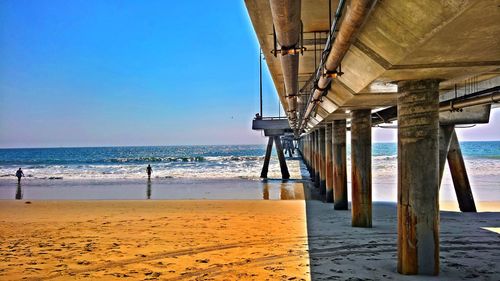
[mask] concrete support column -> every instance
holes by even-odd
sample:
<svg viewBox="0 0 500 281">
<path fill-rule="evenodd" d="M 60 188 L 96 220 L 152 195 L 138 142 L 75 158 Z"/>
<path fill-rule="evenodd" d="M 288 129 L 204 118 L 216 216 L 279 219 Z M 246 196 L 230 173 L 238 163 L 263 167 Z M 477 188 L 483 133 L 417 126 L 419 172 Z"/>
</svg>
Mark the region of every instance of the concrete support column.
<svg viewBox="0 0 500 281">
<path fill-rule="evenodd" d="M 311 145 L 311 134 L 308 134 L 307 137 L 307 167 L 309 170 L 309 172 L 312 176 L 311 163 L 311 152 L 312 154 Z"/>
<path fill-rule="evenodd" d="M 271 155 L 273 143 L 273 137 L 268 137 L 268 142 L 265 157 L 263 167 L 261 173 L 261 178 L 267 178 L 268 173 L 268 169 Z"/>
<path fill-rule="evenodd" d="M 334 208 L 336 210 L 348 210 L 348 203 L 347 180 L 347 176 L 346 149 L 346 120 L 335 120 L 333 123 L 333 164 Z"/>
<path fill-rule="evenodd" d="M 290 177 L 290 175 L 287 166 L 281 143 L 281 141 L 280 136 L 273 136 L 276 148 L 280 166 L 282 177 L 282 179 L 289 179 Z"/>
<path fill-rule="evenodd" d="M 449 150 L 447 157 L 451 175 L 454 184 L 455 190 L 459 205 L 460 210 L 463 212 L 477 212 L 470 184 L 467 173 L 460 146 L 455 130 L 453 130 L 451 137 L 450 145 Z"/>
<path fill-rule="evenodd" d="M 440 187 L 441 183 L 448 153 L 450 145 L 450 141 L 452 133 L 454 130 L 454 125 L 440 125 L 439 128 L 439 185 Z"/>
<path fill-rule="evenodd" d="M 311 134 L 311 161 L 310 159 L 311 165 L 311 177 L 312 181 L 316 181 L 316 166 L 315 168 L 316 160 L 316 144 L 315 140 L 316 136 L 316 132 L 314 130 Z M 315 186 L 315 183 L 314 184 Z"/>
<path fill-rule="evenodd" d="M 351 156 L 352 178 L 352 226 L 357 227 L 372 227 L 372 193 L 371 164 L 371 109 L 364 109 L 362 110 L 356 110 L 352 112 L 351 127 Z"/>
<path fill-rule="evenodd" d="M 320 193 L 321 195 L 325 195 L 326 191 L 326 166 L 325 155 L 326 157 L 325 148 L 325 128 L 323 127 L 319 129 L 319 163 L 320 169 L 319 173 L 320 177 Z"/>
<path fill-rule="evenodd" d="M 311 134 L 308 134 L 307 137 L 307 168 L 309 171 L 310 174 L 311 172 Z"/>
<path fill-rule="evenodd" d="M 304 162 L 307 168 L 309 169 L 308 160 L 308 135 L 306 135 L 301 139 L 301 143 L 303 148 L 302 156 L 303 155 Z"/>
<path fill-rule="evenodd" d="M 310 141 L 311 145 L 311 157 L 310 161 L 311 171 L 311 177 L 312 181 L 315 181 L 315 172 L 316 174 L 315 165 L 315 132 L 311 132 L 311 137 Z"/>
<path fill-rule="evenodd" d="M 321 169 L 320 164 L 320 144 L 319 146 L 320 133 L 318 129 L 315 133 L 315 185 L 318 189 L 321 185 L 320 172 Z"/>
<path fill-rule="evenodd" d="M 438 139 L 439 123 L 439 80 L 423 80 L 421 81 L 404 81 L 398 83 L 398 183 L 398 271 L 403 274 L 414 274 L 435 275 L 439 274 L 439 207 L 438 203 L 439 177 L 439 143 Z"/>
<path fill-rule="evenodd" d="M 325 200 L 328 204 L 334 202 L 333 185 L 333 155 L 332 128 L 332 124 L 327 122 L 325 129 L 325 157 L 326 165 L 325 163 L 326 169 L 325 173 L 326 183 L 326 189 Z"/>
</svg>

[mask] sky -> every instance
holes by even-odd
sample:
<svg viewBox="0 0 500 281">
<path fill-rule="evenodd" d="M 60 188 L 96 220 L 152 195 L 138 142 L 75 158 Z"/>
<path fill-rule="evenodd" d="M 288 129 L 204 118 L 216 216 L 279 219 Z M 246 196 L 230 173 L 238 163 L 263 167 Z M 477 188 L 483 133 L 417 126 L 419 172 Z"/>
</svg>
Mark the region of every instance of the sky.
<svg viewBox="0 0 500 281">
<path fill-rule="evenodd" d="M 116 146 L 130 145 L 235 144 L 254 144 L 267 142 L 261 133 L 251 130 L 251 120 L 259 108 L 259 45 L 242 0 L 212 1 L 208 3 L 200 1 L 70 0 L 2 0 L 0 4 L 0 147 Z M 491 125 L 458 131 L 462 140 L 500 139 L 500 114 L 494 112 Z M 264 71 L 264 116 L 277 115 L 279 106 L 274 86 L 265 66 Z M 396 141 L 396 129 L 374 129 L 374 142 Z"/>
</svg>

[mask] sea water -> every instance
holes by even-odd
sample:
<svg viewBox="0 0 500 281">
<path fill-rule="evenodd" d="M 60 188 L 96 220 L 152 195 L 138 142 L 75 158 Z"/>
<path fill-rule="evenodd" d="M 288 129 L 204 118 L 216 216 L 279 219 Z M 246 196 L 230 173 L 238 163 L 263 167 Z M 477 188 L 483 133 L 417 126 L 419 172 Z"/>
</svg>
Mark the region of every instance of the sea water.
<svg viewBox="0 0 500 281">
<path fill-rule="evenodd" d="M 26 177 L 23 180 L 24 185 L 33 187 L 28 192 L 39 192 L 32 198 L 61 198 L 50 194 L 47 187 L 58 188 L 70 186 L 73 190 L 80 190 L 84 198 L 94 198 L 88 194 L 95 194 L 95 198 L 107 199 L 122 198 L 116 194 L 116 187 L 120 186 L 124 198 L 132 199 L 136 198 L 137 186 L 148 187 L 144 185 L 147 164 L 153 167 L 153 184 L 160 185 L 171 190 L 164 198 L 197 198 L 200 196 L 210 198 L 208 190 L 204 195 L 197 195 L 197 191 L 210 187 L 212 191 L 225 189 L 231 198 L 245 198 L 262 197 L 260 185 L 255 189 L 251 195 L 247 194 L 254 182 L 259 180 L 265 152 L 265 145 L 200 145 L 193 146 L 104 147 L 0 149 L 0 199 L 7 199 L 13 197 L 17 180 L 14 175 L 18 168 L 22 168 Z M 479 187 L 500 198 L 500 141 L 492 142 L 460 142 L 470 179 L 474 188 Z M 373 143 L 372 148 L 372 175 L 375 193 L 373 198 L 394 201 L 396 197 L 397 171 L 397 143 Z M 296 155 L 286 160 L 293 179 L 307 179 L 309 173 Z M 280 169 L 274 150 L 269 170 L 269 178 L 280 179 Z M 443 183 L 444 196 L 453 197 L 452 181 L 446 168 Z M 180 190 L 189 190 L 190 196 L 180 194 L 176 197 L 172 194 Z M 348 144 L 347 151 L 348 176 L 350 174 L 350 148 Z M 214 199 L 227 197 L 219 193 Z M 144 197 L 144 192 L 140 191 L 140 198 Z M 235 193 L 248 195 L 237 197 Z M 74 198 L 68 195 L 62 198 Z M 110 196 L 103 196 L 107 191 Z"/>
<path fill-rule="evenodd" d="M 33 178 L 44 179 L 133 179 L 143 178 L 146 174 L 146 165 L 152 165 L 154 178 L 235 178 L 259 176 L 258 169 L 261 164 L 265 151 L 262 145 L 236 145 L 202 146 L 156 146 L 134 147 L 103 147 L 81 148 L 47 148 L 25 149 L 0 149 L 0 177 L 8 177 L 14 174 L 19 167 L 23 168 L 25 176 Z"/>
<path fill-rule="evenodd" d="M 135 179 L 143 178 L 146 174 L 146 167 L 149 163 L 153 168 L 153 177 L 166 178 L 259 178 L 265 152 L 265 145 L 200 145 L 198 146 L 166 146 L 120 147 L 57 148 L 0 149 L 0 178 L 13 177 L 17 169 L 21 167 L 28 178 L 45 179 Z M 462 142 L 461 146 L 469 171 L 473 175 L 489 175 L 494 176 L 500 174 L 500 142 Z M 372 147 L 372 163 L 374 176 L 393 176 L 397 163 L 397 145 L 393 143 L 374 143 Z M 271 161 L 271 166 L 278 165 L 277 161 Z M 347 150 L 348 159 L 350 154 L 350 146 Z M 273 149 L 273 157 L 276 157 Z"/>
</svg>

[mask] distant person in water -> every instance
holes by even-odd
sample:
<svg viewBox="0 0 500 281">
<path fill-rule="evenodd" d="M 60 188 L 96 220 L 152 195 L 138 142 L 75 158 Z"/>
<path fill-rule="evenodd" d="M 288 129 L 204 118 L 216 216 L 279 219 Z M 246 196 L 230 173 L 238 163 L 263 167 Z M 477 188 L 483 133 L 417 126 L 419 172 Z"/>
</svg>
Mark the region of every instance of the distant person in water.
<svg viewBox="0 0 500 281">
<path fill-rule="evenodd" d="M 16 173 L 16 177 L 18 178 L 18 184 L 20 184 L 22 176 L 23 178 L 24 176 L 24 174 L 21 168 L 19 168 Z"/>
<path fill-rule="evenodd" d="M 150 165 L 148 165 L 148 167 L 146 168 L 147 176 L 148 174 L 148 179 L 151 179 L 152 169 Z"/>
</svg>

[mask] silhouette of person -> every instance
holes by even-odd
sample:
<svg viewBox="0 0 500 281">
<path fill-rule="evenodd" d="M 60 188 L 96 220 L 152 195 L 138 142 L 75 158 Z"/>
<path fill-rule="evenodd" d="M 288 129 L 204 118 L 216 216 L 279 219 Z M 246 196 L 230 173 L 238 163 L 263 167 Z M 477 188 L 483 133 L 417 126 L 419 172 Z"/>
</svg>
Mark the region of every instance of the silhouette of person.
<svg viewBox="0 0 500 281">
<path fill-rule="evenodd" d="M 18 178 L 18 183 L 19 185 L 21 181 L 21 177 L 24 177 L 24 174 L 21 168 L 19 168 L 16 173 L 16 177 Z"/>
<path fill-rule="evenodd" d="M 151 179 L 152 169 L 150 165 L 148 165 L 148 167 L 146 168 L 147 176 L 148 174 L 148 179 Z"/>
</svg>

